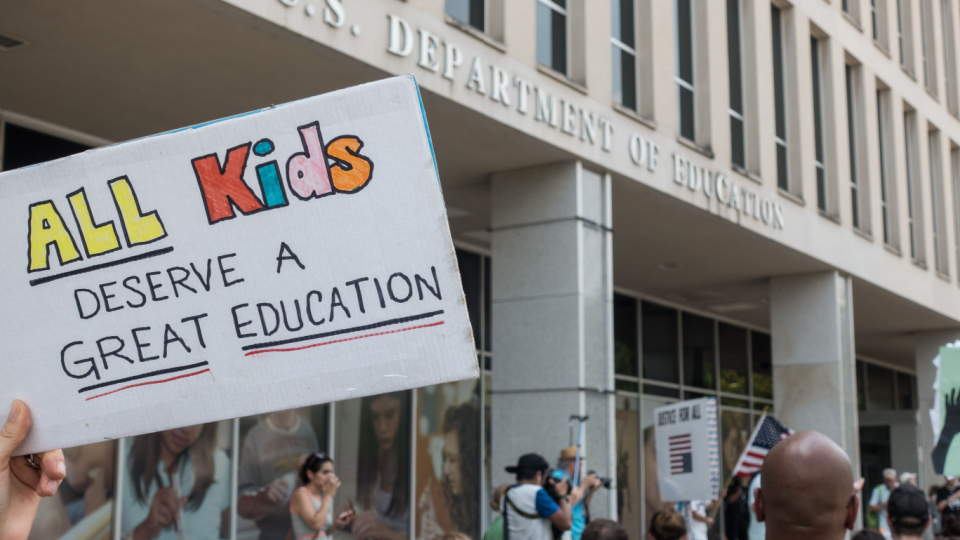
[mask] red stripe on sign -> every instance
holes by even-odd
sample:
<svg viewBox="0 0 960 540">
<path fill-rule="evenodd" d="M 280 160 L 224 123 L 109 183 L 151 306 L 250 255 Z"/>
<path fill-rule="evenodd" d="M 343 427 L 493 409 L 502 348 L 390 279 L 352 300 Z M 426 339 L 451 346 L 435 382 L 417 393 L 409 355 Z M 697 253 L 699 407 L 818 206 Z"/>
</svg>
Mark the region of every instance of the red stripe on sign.
<svg viewBox="0 0 960 540">
<path fill-rule="evenodd" d="M 444 324 L 445 320 L 434 323 L 381 332 L 373 333 L 364 335 L 318 343 L 298 347 L 288 348 L 266 349 L 247 352 L 244 356 L 249 356 L 271 352 L 289 352 L 302 350 L 320 346 L 351 341 L 371 337 L 385 335 L 412 330 L 432 327 Z"/>
<path fill-rule="evenodd" d="M 671 441 L 678 439 L 685 438 L 689 439 L 692 436 L 689 434 L 685 434 L 681 435 L 677 435 L 671 436 L 668 439 Z"/>
<path fill-rule="evenodd" d="M 197 375 L 204 373 L 210 372 L 209 368 L 197 372 L 180 375 L 166 379 L 161 380 L 144 382 L 126 386 L 101 394 L 86 398 L 87 401 L 112 394 L 124 390 L 137 387 L 164 383 Z"/>
</svg>

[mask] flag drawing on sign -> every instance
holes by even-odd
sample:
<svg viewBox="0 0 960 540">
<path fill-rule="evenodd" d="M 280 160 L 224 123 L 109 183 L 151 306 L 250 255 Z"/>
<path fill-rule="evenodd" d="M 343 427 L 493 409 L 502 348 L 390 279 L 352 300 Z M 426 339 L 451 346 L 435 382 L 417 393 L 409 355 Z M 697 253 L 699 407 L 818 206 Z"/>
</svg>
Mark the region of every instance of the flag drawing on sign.
<svg viewBox="0 0 960 540">
<path fill-rule="evenodd" d="M 764 414 L 753 433 L 750 440 L 735 469 L 734 474 L 741 477 L 749 477 L 759 471 L 767 454 L 774 446 L 794 432 L 771 416 Z"/>
<path fill-rule="evenodd" d="M 693 473 L 692 439 L 690 433 L 678 435 L 670 436 L 668 440 L 669 456 L 672 475 Z"/>
</svg>

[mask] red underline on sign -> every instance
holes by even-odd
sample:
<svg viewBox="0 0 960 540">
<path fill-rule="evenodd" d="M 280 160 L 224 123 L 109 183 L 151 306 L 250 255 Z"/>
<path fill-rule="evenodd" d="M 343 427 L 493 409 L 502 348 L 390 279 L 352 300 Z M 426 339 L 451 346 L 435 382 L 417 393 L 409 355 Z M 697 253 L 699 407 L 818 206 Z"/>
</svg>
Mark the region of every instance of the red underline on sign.
<svg viewBox="0 0 960 540">
<path fill-rule="evenodd" d="M 86 398 L 87 401 L 112 394 L 124 390 L 137 387 L 164 383 L 210 372 L 212 376 L 212 371 L 208 368 L 196 372 L 180 375 L 166 379 L 139 383 L 130 385 L 104 393 Z"/>
<path fill-rule="evenodd" d="M 271 352 L 289 352 L 301 350 L 332 344 L 351 341 L 365 338 L 391 334 L 418 329 L 433 327 L 441 325 L 446 321 L 438 321 L 438 322 L 393 330 L 374 333 L 318 343 L 292 348 L 286 348 L 266 349 L 247 352 L 244 356 L 249 356 Z"/>
</svg>

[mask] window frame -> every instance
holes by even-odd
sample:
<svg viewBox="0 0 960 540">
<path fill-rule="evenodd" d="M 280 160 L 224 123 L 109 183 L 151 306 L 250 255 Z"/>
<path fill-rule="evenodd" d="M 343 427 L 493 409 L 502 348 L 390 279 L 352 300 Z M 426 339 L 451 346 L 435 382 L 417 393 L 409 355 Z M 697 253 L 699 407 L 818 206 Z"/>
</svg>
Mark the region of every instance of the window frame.
<svg viewBox="0 0 960 540">
<path fill-rule="evenodd" d="M 559 73 L 566 77 L 570 76 L 571 61 L 570 54 L 570 18 L 569 16 L 570 6 L 562 7 L 551 0 L 534 0 L 537 5 L 542 5 L 551 10 L 552 13 L 557 13 L 563 16 L 564 22 L 564 70 L 557 70 L 553 63 L 554 60 L 552 51 L 554 47 L 554 42 L 555 36 L 551 35 L 551 65 L 544 64 L 540 62 L 540 54 L 539 47 L 536 53 L 537 57 L 537 64 L 552 71 Z"/>
</svg>

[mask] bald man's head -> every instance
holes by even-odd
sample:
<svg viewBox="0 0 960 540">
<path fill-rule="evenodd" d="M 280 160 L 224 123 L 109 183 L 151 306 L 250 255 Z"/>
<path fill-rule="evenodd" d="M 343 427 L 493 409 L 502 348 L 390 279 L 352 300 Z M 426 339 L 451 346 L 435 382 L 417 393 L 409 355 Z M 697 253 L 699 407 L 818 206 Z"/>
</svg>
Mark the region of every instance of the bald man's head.
<svg viewBox="0 0 960 540">
<path fill-rule="evenodd" d="M 852 465 L 845 452 L 835 443 L 824 435 L 814 431 L 800 431 L 775 446 L 764 459 L 761 476 L 761 494 L 758 498 L 758 518 L 763 514 L 767 531 L 767 538 L 821 538 L 825 540 L 844 537 L 844 528 L 852 528 L 857 516 L 858 502 L 854 500 Z"/>
</svg>

